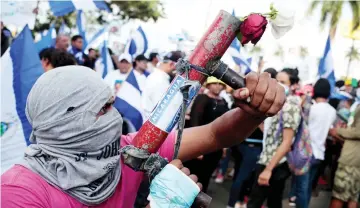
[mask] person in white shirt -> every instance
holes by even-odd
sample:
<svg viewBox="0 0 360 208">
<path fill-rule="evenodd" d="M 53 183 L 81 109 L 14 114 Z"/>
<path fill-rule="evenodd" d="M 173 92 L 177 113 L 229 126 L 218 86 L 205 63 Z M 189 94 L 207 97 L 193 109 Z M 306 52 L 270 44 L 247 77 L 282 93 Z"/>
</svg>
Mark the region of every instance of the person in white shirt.
<svg viewBox="0 0 360 208">
<path fill-rule="evenodd" d="M 155 52 L 151 53 L 150 53 L 149 57 L 148 61 L 149 59 L 147 71 L 150 73 L 152 73 L 156 67 L 160 60 L 159 55 L 158 53 Z"/>
<path fill-rule="evenodd" d="M 170 85 L 171 74 L 175 71 L 175 65 L 178 60 L 183 57 L 183 53 L 179 51 L 173 51 L 166 55 L 163 59 L 154 70 L 148 77 L 145 84 L 145 87 L 142 93 L 142 106 L 144 110 L 144 117 L 147 119 L 154 108 L 158 102 L 162 97 Z"/>
<path fill-rule="evenodd" d="M 327 79 L 321 78 L 315 83 L 313 93 L 314 104 L 310 108 L 309 116 L 308 121 L 308 125 L 309 133 L 311 141 L 311 145 L 313 153 L 313 160 L 310 168 L 308 173 L 308 177 L 299 176 L 304 180 L 304 187 L 307 187 L 307 199 L 308 201 L 307 206 L 309 205 L 311 198 L 313 183 L 318 180 L 317 176 L 321 176 L 318 173 L 321 164 L 324 159 L 326 138 L 327 138 L 330 129 L 335 122 L 336 118 L 336 110 L 328 103 L 328 99 L 331 93 L 331 87 Z M 294 196 L 298 188 L 293 187 L 290 195 Z M 290 197 L 290 201 L 294 201 L 295 197 Z"/>
<path fill-rule="evenodd" d="M 143 54 L 136 56 L 135 60 L 133 63 L 133 71 L 138 85 L 141 92 L 143 92 L 145 84 L 147 77 L 149 74 L 150 73 L 145 70 L 147 70 L 147 66 L 148 60 Z"/>
<path fill-rule="evenodd" d="M 115 96 L 116 94 L 120 88 L 123 81 L 125 81 L 126 78 L 131 68 L 131 64 L 132 62 L 130 54 L 126 54 L 124 53 L 119 56 L 119 62 L 118 66 L 119 68 L 120 69 L 109 72 L 104 79 L 104 80 L 109 86 L 112 90 L 114 94 Z"/>
</svg>

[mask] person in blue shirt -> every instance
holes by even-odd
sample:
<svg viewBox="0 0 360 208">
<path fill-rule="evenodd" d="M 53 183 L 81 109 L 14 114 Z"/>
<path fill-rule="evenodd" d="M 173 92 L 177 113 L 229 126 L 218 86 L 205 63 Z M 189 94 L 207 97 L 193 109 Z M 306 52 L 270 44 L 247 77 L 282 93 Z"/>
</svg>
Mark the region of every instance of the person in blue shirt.
<svg viewBox="0 0 360 208">
<path fill-rule="evenodd" d="M 77 62 L 78 65 L 84 65 L 84 64 L 88 57 L 86 55 L 83 51 L 83 37 L 79 35 L 76 35 L 71 38 L 71 47 L 68 52 L 72 54 L 75 58 Z"/>
</svg>

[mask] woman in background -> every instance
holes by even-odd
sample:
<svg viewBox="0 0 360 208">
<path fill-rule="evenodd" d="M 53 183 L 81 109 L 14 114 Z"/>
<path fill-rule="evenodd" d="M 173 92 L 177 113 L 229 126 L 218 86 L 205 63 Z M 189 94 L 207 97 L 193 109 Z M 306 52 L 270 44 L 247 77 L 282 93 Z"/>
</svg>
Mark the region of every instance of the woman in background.
<svg viewBox="0 0 360 208">
<path fill-rule="evenodd" d="M 190 127 L 202 126 L 210 123 L 225 113 L 230 110 L 227 103 L 220 95 L 221 91 L 223 91 L 226 87 L 225 83 L 219 80 L 214 77 L 208 77 L 206 84 L 206 88 L 209 90 L 204 94 L 198 95 L 194 101 L 190 115 Z M 223 154 L 223 150 L 218 150 L 218 151 L 207 154 L 202 157 L 188 161 L 186 165 L 192 172 L 198 176 L 199 182 L 203 184 L 203 191 L 206 192 L 209 184 L 210 179 L 218 164 Z"/>
</svg>

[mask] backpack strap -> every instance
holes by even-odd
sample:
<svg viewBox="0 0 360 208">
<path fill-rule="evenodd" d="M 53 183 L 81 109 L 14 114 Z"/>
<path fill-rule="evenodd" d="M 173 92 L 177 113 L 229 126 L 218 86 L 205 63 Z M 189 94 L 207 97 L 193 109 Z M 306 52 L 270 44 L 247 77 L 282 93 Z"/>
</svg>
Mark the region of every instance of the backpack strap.
<svg viewBox="0 0 360 208">
<path fill-rule="evenodd" d="M 279 128 L 277 130 L 275 137 L 275 139 L 278 139 L 280 136 L 280 134 L 283 130 L 283 111 L 281 110 L 279 114 L 280 114 L 279 117 Z"/>
</svg>

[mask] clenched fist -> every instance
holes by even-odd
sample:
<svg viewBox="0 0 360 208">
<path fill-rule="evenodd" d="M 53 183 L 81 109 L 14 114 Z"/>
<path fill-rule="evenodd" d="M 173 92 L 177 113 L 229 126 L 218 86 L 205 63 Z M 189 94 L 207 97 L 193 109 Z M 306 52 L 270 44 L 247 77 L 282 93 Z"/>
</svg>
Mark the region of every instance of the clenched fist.
<svg viewBox="0 0 360 208">
<path fill-rule="evenodd" d="M 235 99 L 235 105 L 254 116 L 272 116 L 278 113 L 281 109 L 284 104 L 286 99 L 285 92 L 284 88 L 279 84 L 278 84 L 276 80 L 271 78 L 269 73 L 265 72 L 260 75 L 254 72 L 251 72 L 245 76 L 246 82 L 246 87 L 234 91 L 233 95 Z"/>
</svg>

